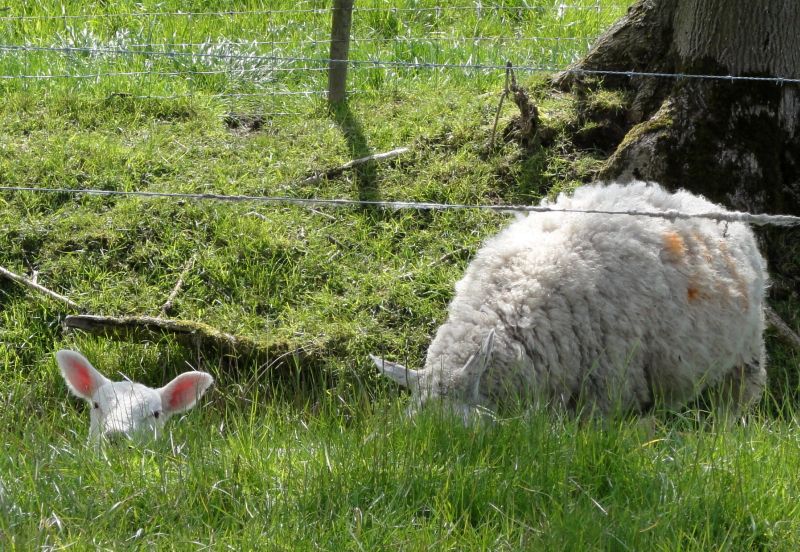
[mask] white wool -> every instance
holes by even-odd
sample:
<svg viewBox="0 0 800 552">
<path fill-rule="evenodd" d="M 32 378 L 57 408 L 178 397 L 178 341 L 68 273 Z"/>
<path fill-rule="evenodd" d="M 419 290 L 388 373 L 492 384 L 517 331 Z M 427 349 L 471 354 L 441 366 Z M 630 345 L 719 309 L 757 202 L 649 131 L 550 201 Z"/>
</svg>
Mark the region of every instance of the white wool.
<svg viewBox="0 0 800 552">
<path fill-rule="evenodd" d="M 424 370 L 413 371 L 378 359 L 374 360 L 387 376 L 410 387 L 418 404 L 432 397 L 448 397 L 464 411 L 474 406 L 495 408 L 513 400 L 542 400 L 574 409 L 582 404 L 605 414 L 615 409 L 645 411 L 657 401 L 672 407 L 686 404 L 708 387 L 720 388 L 734 408 L 747 405 L 759 396 L 765 383 L 763 332 L 763 303 L 767 280 L 766 267 L 750 228 L 742 223 L 722 223 L 704 219 L 665 219 L 620 215 L 560 213 L 533 213 L 515 222 L 485 243 L 457 284 L 446 322 L 441 326 L 429 348 Z M 636 181 L 631 184 L 589 185 L 580 188 L 570 197 L 563 194 L 552 204 L 553 208 L 694 212 L 725 211 L 721 207 L 686 191 L 670 193 L 656 185 Z M 466 364 L 485 353 L 484 370 L 469 377 Z"/>
</svg>

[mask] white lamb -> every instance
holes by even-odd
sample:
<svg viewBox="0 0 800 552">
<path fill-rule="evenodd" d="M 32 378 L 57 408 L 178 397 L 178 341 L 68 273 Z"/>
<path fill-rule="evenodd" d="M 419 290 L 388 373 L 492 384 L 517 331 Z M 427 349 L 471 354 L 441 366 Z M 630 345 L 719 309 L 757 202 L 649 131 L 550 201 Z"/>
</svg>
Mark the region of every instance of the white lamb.
<svg viewBox="0 0 800 552">
<path fill-rule="evenodd" d="M 131 438 L 139 441 L 158 436 L 166 421 L 171 415 L 191 409 L 214 381 L 212 376 L 204 372 L 193 371 L 180 374 L 164 387 L 155 389 L 131 381 L 112 382 L 95 369 L 84 356 L 77 352 L 68 350 L 61 350 L 56 353 L 57 362 L 68 386 L 74 395 L 87 401 L 91 405 L 89 441 L 97 444 L 103 439 L 114 440 L 119 437 Z"/>
<path fill-rule="evenodd" d="M 476 407 L 493 410 L 517 402 L 530 405 L 545 402 L 573 412 L 582 408 L 601 415 L 622 411 L 644 413 L 657 403 L 669 408 L 685 405 L 709 387 L 716 392 L 724 412 L 736 414 L 759 397 L 766 382 L 762 308 L 767 280 L 766 267 L 750 228 L 742 223 L 722 223 L 700 218 L 676 219 L 604 214 L 536 213 L 521 218 L 484 244 L 457 285 L 447 318 L 430 346 L 424 368 L 416 371 L 372 356 L 381 373 L 412 391 L 412 412 L 432 398 L 446 399 L 466 420 Z M 637 211 L 724 212 L 723 208 L 685 191 L 671 194 L 657 185 L 635 182 L 628 185 L 590 185 L 579 188 L 571 198 L 562 194 L 552 206 L 556 209 Z"/>
</svg>

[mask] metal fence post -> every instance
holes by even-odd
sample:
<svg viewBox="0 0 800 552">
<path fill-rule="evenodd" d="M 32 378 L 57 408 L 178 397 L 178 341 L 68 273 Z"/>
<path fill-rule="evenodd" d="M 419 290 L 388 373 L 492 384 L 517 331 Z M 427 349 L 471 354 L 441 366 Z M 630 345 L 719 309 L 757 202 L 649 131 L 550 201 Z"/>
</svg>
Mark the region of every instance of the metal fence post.
<svg viewBox="0 0 800 552">
<path fill-rule="evenodd" d="M 332 12 L 332 21 L 328 87 L 328 96 L 329 104 L 335 104 L 344 100 L 346 96 L 346 84 L 352 15 L 354 0 L 334 0 Z"/>
</svg>

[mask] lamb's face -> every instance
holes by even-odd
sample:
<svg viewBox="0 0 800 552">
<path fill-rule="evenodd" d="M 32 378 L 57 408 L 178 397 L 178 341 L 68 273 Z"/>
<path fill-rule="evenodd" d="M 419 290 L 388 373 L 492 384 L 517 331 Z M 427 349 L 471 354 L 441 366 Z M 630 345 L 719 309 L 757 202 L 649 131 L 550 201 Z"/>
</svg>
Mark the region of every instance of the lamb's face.
<svg viewBox="0 0 800 552">
<path fill-rule="evenodd" d="M 102 438 L 112 439 L 124 437 L 140 440 L 157 437 L 170 413 L 164 412 L 160 394 L 154 390 L 142 385 L 131 382 L 109 382 L 94 393 L 91 403 L 89 439 L 96 442 Z"/>
<path fill-rule="evenodd" d="M 440 401 L 453 411 L 467 423 L 471 421 L 483 405 L 479 392 L 481 377 L 490 363 L 494 335 L 494 331 L 490 331 L 479 350 L 461 367 L 454 369 L 444 366 L 433 366 L 420 370 L 409 369 L 399 364 L 371 356 L 374 363 L 385 376 L 411 391 L 411 403 L 407 412 L 413 416 L 422 406 L 431 401 Z"/>
<path fill-rule="evenodd" d="M 62 350 L 56 353 L 57 361 L 67 385 L 75 395 L 87 401 L 91 405 L 89 440 L 96 443 L 102 440 L 114 440 L 121 437 L 141 441 L 156 438 L 170 415 L 190 409 L 213 382 L 213 378 L 205 372 L 188 372 L 180 375 L 164 387 L 156 389 L 128 381 L 112 382 L 95 369 L 82 355 L 73 351 Z"/>
</svg>

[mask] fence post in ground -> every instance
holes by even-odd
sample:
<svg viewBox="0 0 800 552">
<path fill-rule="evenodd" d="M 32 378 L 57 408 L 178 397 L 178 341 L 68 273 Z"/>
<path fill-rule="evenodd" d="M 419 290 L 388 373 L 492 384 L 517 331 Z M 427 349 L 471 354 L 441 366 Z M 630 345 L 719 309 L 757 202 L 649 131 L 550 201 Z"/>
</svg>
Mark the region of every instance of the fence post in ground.
<svg viewBox="0 0 800 552">
<path fill-rule="evenodd" d="M 346 96 L 346 82 L 353 6 L 354 0 L 334 0 L 332 12 L 332 21 L 328 87 L 328 99 L 330 106 L 344 100 Z"/>
</svg>

